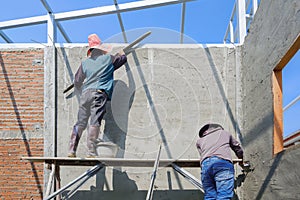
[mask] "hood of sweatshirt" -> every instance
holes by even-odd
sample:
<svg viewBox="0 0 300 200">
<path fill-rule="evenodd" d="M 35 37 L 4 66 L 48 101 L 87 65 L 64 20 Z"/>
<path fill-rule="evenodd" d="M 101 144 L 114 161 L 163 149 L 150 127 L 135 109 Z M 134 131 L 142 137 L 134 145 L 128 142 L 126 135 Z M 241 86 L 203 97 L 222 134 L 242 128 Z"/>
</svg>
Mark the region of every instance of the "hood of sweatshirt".
<svg viewBox="0 0 300 200">
<path fill-rule="evenodd" d="M 224 129 L 221 125 L 214 123 L 209 123 L 205 125 L 199 130 L 199 137 L 203 137 L 213 132 L 220 130 L 224 130 Z"/>
</svg>

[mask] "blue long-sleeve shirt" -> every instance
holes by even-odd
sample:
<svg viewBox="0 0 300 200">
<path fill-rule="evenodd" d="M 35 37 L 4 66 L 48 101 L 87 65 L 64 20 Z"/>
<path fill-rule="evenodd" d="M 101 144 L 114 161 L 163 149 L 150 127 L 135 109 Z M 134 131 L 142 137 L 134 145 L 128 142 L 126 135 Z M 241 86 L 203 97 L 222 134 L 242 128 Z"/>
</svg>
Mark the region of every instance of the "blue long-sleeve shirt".
<svg viewBox="0 0 300 200">
<path fill-rule="evenodd" d="M 77 89 L 82 89 L 82 91 L 89 89 L 100 89 L 105 91 L 109 99 L 111 99 L 113 90 L 113 85 L 114 77 L 113 75 L 114 71 L 121 67 L 121 66 L 127 62 L 127 57 L 124 55 L 117 54 L 114 56 L 107 54 L 106 55 L 102 55 L 95 57 L 91 57 L 83 61 L 75 74 L 74 85 Z"/>
</svg>

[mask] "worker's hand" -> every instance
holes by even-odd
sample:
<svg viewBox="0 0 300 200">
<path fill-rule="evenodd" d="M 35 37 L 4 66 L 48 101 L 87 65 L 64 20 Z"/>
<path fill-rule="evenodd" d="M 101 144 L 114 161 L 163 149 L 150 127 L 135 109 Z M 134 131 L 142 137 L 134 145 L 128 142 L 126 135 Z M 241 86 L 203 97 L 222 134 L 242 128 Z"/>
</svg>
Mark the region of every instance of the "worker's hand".
<svg viewBox="0 0 300 200">
<path fill-rule="evenodd" d="M 125 55 L 125 53 L 122 48 L 119 52 L 120 55 Z"/>
<path fill-rule="evenodd" d="M 241 165 L 239 162 L 239 164 L 242 168 L 242 172 L 246 172 L 247 173 L 253 171 L 254 169 L 251 165 L 249 161 L 243 161 L 242 163 L 241 161 Z"/>
<path fill-rule="evenodd" d="M 243 161 L 239 161 L 238 163 L 241 168 L 244 168 L 244 162 Z"/>
</svg>

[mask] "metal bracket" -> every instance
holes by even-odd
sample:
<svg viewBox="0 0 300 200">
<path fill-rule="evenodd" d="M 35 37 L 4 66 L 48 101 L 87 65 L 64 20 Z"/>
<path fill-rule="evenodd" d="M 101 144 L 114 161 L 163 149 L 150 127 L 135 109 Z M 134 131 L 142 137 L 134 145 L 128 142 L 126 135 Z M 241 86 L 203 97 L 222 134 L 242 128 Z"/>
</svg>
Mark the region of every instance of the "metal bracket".
<svg viewBox="0 0 300 200">
<path fill-rule="evenodd" d="M 204 193 L 204 190 L 201 182 L 191 174 L 185 170 L 173 163 L 171 165 L 174 170 L 180 174 L 192 184 L 202 192 Z"/>
<path fill-rule="evenodd" d="M 90 169 L 80 176 L 73 181 L 68 184 L 62 188 L 58 190 L 52 194 L 45 198 L 45 200 L 49 200 L 55 197 L 63 192 L 67 189 L 75 184 L 81 180 L 82 180 L 75 188 L 67 193 L 66 197 L 67 199 L 75 193 L 79 187 L 83 185 L 86 181 L 95 175 L 98 171 L 104 167 L 105 166 L 101 163 L 97 165 Z"/>
</svg>

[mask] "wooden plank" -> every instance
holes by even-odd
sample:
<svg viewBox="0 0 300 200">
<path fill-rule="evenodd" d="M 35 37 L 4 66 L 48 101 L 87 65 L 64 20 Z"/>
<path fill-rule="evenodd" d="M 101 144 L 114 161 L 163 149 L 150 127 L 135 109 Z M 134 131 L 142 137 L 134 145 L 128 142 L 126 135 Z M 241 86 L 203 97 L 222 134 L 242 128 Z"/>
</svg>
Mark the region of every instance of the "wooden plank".
<svg viewBox="0 0 300 200">
<path fill-rule="evenodd" d="M 279 62 L 275 68 L 272 75 L 273 88 L 273 103 L 274 121 L 273 148 L 273 155 L 275 155 L 280 152 L 284 149 L 283 132 L 283 102 L 282 95 L 283 97 L 282 86 L 282 71 L 283 69 L 297 52 L 299 50 L 300 46 L 300 32 L 290 48 L 289 49 Z"/>
<path fill-rule="evenodd" d="M 282 71 L 273 71 L 272 79 L 273 83 L 273 98 L 274 106 L 273 104 L 274 120 L 274 124 L 273 143 L 273 155 L 277 154 L 283 150 L 283 118 L 282 99 Z"/>
<path fill-rule="evenodd" d="M 93 166 L 102 163 L 107 166 L 112 166 L 135 167 L 153 167 L 155 160 L 156 159 L 139 159 L 117 158 L 79 158 L 59 157 L 24 157 L 20 158 L 23 160 L 27 160 L 31 162 L 44 162 L 48 164 L 52 164 L 55 163 L 56 165 L 73 166 Z M 171 164 L 173 163 L 181 167 L 200 167 L 200 164 L 199 159 L 160 159 L 159 166 L 160 167 L 172 167 Z M 241 161 L 240 159 L 234 159 L 233 162 L 235 163 Z"/>
<path fill-rule="evenodd" d="M 283 69 L 288 63 L 297 52 L 299 50 L 300 46 L 300 32 L 297 37 L 293 43 L 292 45 L 287 52 L 279 62 L 275 68 L 276 71 L 279 71 Z"/>
</svg>

